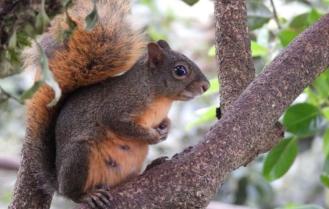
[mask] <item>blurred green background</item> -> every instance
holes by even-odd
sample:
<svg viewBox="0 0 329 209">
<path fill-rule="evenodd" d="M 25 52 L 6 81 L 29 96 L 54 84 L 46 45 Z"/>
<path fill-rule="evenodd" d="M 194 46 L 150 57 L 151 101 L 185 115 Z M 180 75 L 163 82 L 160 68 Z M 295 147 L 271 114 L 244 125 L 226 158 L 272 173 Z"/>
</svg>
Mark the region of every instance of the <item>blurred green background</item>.
<svg viewBox="0 0 329 209">
<path fill-rule="evenodd" d="M 264 209 L 281 208 L 300 208 L 306 209 L 329 208 L 328 190 L 329 180 L 329 72 L 325 71 L 312 85 L 305 90 L 287 110 L 280 120 L 286 129 L 285 138 L 271 152 L 260 156 L 246 167 L 241 168 L 233 172 L 218 192 L 214 200 L 235 205 L 243 205 L 249 208 L 260 208 Z M 173 48 L 192 58 L 207 75 L 211 82 L 211 89 L 204 95 L 192 101 L 176 103 L 170 113 L 173 124 L 169 137 L 166 141 L 151 147 L 146 164 L 158 156 L 164 155 L 171 156 L 188 146 L 198 143 L 209 128 L 215 121 L 215 107 L 219 104 L 217 73 L 214 42 L 215 24 L 213 13 L 213 1 L 207 0 L 165 0 L 140 0 L 134 2 L 132 11 L 137 20 L 136 24 L 143 28 L 152 40 L 164 39 L 168 41 Z M 33 71 L 22 71 L 20 55 L 22 49 L 31 43 L 34 37 L 43 31 L 58 8 L 46 7 L 50 5 L 47 0 L 43 6 L 40 1 L 32 1 L 29 10 L 23 9 L 18 13 L 10 13 L 1 20 L 0 73 L 0 160 L 8 160 L 12 163 L 18 162 L 20 157 L 20 150 L 24 136 L 25 129 L 24 118 L 24 101 L 22 97 L 33 84 Z M 329 0 L 247 0 L 248 16 L 248 23 L 250 32 L 252 55 L 258 73 L 285 47 L 300 33 L 316 21 L 329 10 Z M 16 177 L 16 171 L 0 168 L 0 208 L 6 208 L 10 201 Z M 60 197 L 56 197 L 52 208 L 68 208 L 71 202 Z M 21 16 L 29 19 L 28 23 L 20 21 Z"/>
</svg>

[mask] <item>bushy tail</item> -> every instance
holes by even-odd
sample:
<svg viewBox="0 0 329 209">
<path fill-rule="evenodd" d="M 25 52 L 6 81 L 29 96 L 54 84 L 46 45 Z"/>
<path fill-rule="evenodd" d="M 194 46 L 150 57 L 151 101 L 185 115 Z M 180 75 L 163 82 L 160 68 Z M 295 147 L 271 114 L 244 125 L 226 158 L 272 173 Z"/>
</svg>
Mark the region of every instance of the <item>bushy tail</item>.
<svg viewBox="0 0 329 209">
<path fill-rule="evenodd" d="M 64 95 L 75 90 L 80 87 L 94 84 L 113 76 L 126 72 L 133 66 L 143 53 L 145 45 L 141 32 L 133 28 L 128 19 L 128 15 L 130 8 L 130 1 L 126 0 L 97 0 L 96 2 L 99 20 L 95 27 L 89 32 L 85 30 L 85 17 L 93 10 L 93 5 L 92 0 L 75 0 L 72 7 L 68 11 L 69 16 L 77 23 L 77 27 L 68 39 L 63 41 L 60 39 L 62 31 L 68 28 L 65 14 L 55 17 L 47 33 L 40 36 L 38 42 L 45 51 L 49 61 L 49 66 Z M 45 182 L 56 179 L 55 172 L 55 144 L 53 138 L 54 122 L 56 119 L 57 113 L 60 108 L 60 103 L 53 107 L 46 107 L 52 100 L 54 96 L 52 89 L 48 85 L 43 85 L 34 95 L 27 105 L 27 126 L 26 149 L 33 149 L 35 154 L 35 169 L 39 176 L 39 180 L 45 177 Z M 38 69 L 39 65 L 40 55 L 38 48 L 35 44 L 31 48 L 26 50 L 24 54 L 25 58 L 25 67 Z"/>
</svg>

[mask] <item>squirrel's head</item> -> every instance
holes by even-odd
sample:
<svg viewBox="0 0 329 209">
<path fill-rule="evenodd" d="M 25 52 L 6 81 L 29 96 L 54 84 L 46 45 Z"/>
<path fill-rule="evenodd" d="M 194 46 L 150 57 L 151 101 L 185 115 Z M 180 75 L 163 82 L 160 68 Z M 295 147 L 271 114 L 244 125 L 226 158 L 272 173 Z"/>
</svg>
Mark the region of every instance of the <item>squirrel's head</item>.
<svg viewBox="0 0 329 209">
<path fill-rule="evenodd" d="M 203 93 L 208 89 L 210 84 L 208 80 L 195 63 L 184 55 L 172 50 L 169 45 L 166 41 L 161 40 L 155 43 L 154 42 L 147 44 L 148 56 L 148 65 L 156 90 L 159 95 L 169 97 L 174 100 L 188 100 L 193 98 Z"/>
</svg>

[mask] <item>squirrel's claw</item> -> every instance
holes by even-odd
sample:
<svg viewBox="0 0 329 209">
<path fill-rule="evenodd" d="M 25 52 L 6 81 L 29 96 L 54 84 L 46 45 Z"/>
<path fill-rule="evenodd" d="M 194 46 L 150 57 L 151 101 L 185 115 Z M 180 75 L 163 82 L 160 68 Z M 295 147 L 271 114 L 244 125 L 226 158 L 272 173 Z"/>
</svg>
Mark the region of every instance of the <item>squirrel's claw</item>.
<svg viewBox="0 0 329 209">
<path fill-rule="evenodd" d="M 83 202 L 93 209 L 107 209 L 111 207 L 112 206 L 108 192 L 109 192 L 108 188 L 100 188 L 102 189 L 98 189 L 91 193 L 87 195 L 83 198 L 81 202 Z"/>
</svg>

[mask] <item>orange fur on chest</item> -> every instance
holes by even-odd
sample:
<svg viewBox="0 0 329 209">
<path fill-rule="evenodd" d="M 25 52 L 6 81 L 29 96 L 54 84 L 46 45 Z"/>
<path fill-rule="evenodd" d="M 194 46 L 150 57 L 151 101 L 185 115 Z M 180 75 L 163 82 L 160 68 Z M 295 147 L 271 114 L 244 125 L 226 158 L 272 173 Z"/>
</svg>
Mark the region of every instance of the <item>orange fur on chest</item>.
<svg viewBox="0 0 329 209">
<path fill-rule="evenodd" d="M 172 103 L 172 100 L 171 100 L 167 98 L 158 98 L 149 105 L 148 105 L 147 109 L 138 116 L 136 118 L 136 123 L 144 127 L 150 128 L 159 125 L 162 121 L 162 120 L 166 118 Z"/>
<path fill-rule="evenodd" d="M 145 141 L 130 139 L 125 139 L 108 130 L 105 139 L 101 140 L 95 140 L 91 145 L 89 160 L 89 170 L 87 180 L 84 188 L 86 192 L 94 188 L 99 185 L 103 185 L 114 186 L 128 180 L 130 177 L 138 175 L 140 172 L 147 154 L 148 149 L 148 145 Z M 172 103 L 171 100 L 164 98 L 159 98 L 150 104 L 146 110 L 136 117 L 136 123 L 147 128 L 150 128 L 160 124 L 162 120 L 166 118 Z"/>
</svg>

